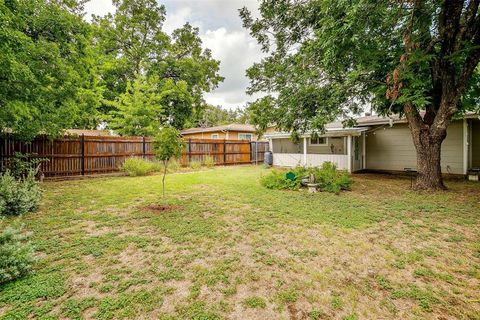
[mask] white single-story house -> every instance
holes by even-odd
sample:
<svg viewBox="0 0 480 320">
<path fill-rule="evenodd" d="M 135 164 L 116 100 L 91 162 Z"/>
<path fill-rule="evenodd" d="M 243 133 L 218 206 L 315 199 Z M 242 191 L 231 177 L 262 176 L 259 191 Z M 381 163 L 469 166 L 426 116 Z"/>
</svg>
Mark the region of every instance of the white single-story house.
<svg viewBox="0 0 480 320">
<path fill-rule="evenodd" d="M 416 152 L 408 126 L 405 118 L 392 117 L 366 116 L 358 119 L 355 127 L 346 128 L 339 122 L 331 123 L 326 126 L 324 133 L 317 138 L 312 138 L 312 134 L 308 132 L 303 135 L 298 143 L 294 143 L 290 138 L 290 133 L 284 132 L 271 132 L 265 135 L 269 142 L 273 157 L 273 165 L 285 167 L 306 166 L 320 166 L 323 162 L 330 161 L 336 164 L 338 168 L 352 172 L 363 170 L 390 171 L 403 171 L 407 168 L 416 169 Z M 452 121 L 447 131 L 447 136 L 442 145 L 441 161 L 442 172 L 461 175 L 467 174 L 467 171 L 473 168 L 480 168 L 480 121 L 478 115 L 468 114 L 461 120 Z"/>
</svg>

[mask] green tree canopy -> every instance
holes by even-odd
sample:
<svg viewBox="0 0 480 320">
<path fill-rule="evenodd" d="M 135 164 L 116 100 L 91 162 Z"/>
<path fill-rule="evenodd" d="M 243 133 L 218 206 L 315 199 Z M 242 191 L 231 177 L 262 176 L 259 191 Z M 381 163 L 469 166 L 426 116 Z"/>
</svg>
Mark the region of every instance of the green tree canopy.
<svg viewBox="0 0 480 320">
<path fill-rule="evenodd" d="M 172 125 L 178 128 L 182 128 L 185 122 L 196 110 L 204 105 L 203 94 L 217 87 L 219 83 L 223 78 L 218 75 L 219 67 L 219 61 L 213 59 L 210 50 L 202 48 L 202 44 L 197 29 L 188 24 L 174 31 L 170 37 L 162 29 L 166 14 L 164 6 L 160 5 L 154 0 L 114 0 L 114 4 L 117 9 L 116 13 L 94 18 L 97 42 L 103 54 L 100 60 L 100 68 L 103 81 L 105 85 L 104 103 L 101 110 L 106 114 L 117 115 L 115 111 L 117 104 L 113 103 L 127 88 L 127 84 L 134 81 L 138 76 L 153 77 L 159 76 L 156 90 L 160 95 L 162 90 L 169 91 L 163 96 L 168 96 L 170 100 L 169 108 L 165 108 Z M 186 97 L 186 92 L 191 97 Z"/>
<path fill-rule="evenodd" d="M 261 17 L 255 20 L 246 8 L 240 10 L 244 25 L 270 55 L 250 68 L 247 73 L 251 80 L 250 92 L 266 92 L 271 94 L 251 105 L 254 122 L 263 130 L 269 124 L 275 124 L 281 129 L 302 132 L 309 130 L 321 131 L 325 124 L 339 117 L 347 120 L 368 106 L 382 115 L 399 114 L 407 117 L 416 149 L 419 174 L 418 188 L 443 188 L 440 167 L 440 146 L 446 135 L 446 130 L 452 117 L 469 110 L 478 110 L 478 62 L 480 58 L 480 17 L 478 12 L 479 0 L 447 1 L 424 0 L 407 1 L 371 0 L 330 0 L 318 1 L 262 0 L 260 6 Z"/>
<path fill-rule="evenodd" d="M 0 0 L 0 129 L 11 130 L 23 138 L 29 139 L 39 133 L 54 135 L 59 134 L 63 129 L 78 125 L 88 126 L 96 122 L 96 109 L 99 104 L 102 92 L 95 74 L 95 63 L 94 52 L 91 47 L 91 33 L 89 25 L 82 18 L 80 5 L 74 1 L 16 0 Z"/>
<path fill-rule="evenodd" d="M 158 78 L 152 77 L 148 79 L 144 76 L 140 76 L 132 82 L 127 83 L 126 91 L 120 95 L 115 102 L 116 110 L 110 122 L 110 127 L 122 135 L 141 136 L 148 136 L 153 135 L 160 129 L 160 124 L 166 120 L 166 111 L 164 107 L 161 103 L 161 97 L 156 89 Z"/>
</svg>

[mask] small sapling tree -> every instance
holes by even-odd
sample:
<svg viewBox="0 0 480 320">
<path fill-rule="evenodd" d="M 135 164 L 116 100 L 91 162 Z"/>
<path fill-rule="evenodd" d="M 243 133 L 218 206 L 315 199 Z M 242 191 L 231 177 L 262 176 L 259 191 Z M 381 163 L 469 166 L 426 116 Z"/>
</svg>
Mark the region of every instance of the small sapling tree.
<svg viewBox="0 0 480 320">
<path fill-rule="evenodd" d="M 164 170 L 162 180 L 162 195 L 164 195 L 164 185 L 166 173 L 169 161 L 173 158 L 177 158 L 180 156 L 185 144 L 182 139 L 180 135 L 179 131 L 172 127 L 165 127 L 157 134 L 155 138 L 153 143 L 155 155 L 158 160 L 162 161 L 164 166 Z"/>
</svg>

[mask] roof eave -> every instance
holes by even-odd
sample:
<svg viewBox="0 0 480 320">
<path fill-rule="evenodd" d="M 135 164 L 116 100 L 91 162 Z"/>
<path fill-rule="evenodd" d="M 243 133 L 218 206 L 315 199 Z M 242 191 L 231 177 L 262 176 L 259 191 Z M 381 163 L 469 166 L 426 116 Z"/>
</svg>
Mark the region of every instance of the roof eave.
<svg viewBox="0 0 480 320">
<path fill-rule="evenodd" d="M 328 137 L 349 136 L 347 135 L 358 136 L 363 132 L 369 130 L 369 127 L 360 127 L 358 128 L 331 128 L 326 130 L 324 134 L 318 135 L 321 137 Z M 273 138 L 289 138 L 291 135 L 291 133 L 285 132 L 266 134 L 263 136 L 268 139 Z M 299 136 L 302 138 L 307 138 L 312 136 L 312 132 L 307 132 Z"/>
</svg>

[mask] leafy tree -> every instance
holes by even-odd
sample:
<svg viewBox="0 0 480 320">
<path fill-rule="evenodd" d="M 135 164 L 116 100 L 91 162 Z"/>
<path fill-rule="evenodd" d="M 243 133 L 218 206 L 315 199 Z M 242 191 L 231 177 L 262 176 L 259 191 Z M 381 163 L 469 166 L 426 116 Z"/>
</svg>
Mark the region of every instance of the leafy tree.
<svg viewBox="0 0 480 320">
<path fill-rule="evenodd" d="M 207 104 L 192 117 L 196 118 L 186 125 L 192 127 L 208 127 L 220 125 L 224 124 L 237 123 L 245 124 L 249 123 L 250 119 L 250 115 L 246 108 L 237 107 L 236 109 L 225 109 L 220 106 L 215 106 Z"/>
<path fill-rule="evenodd" d="M 381 115 L 397 114 L 406 116 L 416 150 L 418 175 L 416 189 L 444 189 L 441 173 L 440 160 L 441 145 L 446 136 L 446 131 L 452 119 L 467 111 L 478 111 L 478 103 L 480 44 L 480 16 L 478 12 L 479 0 L 452 1 L 414 0 L 410 1 L 366 0 L 334 0 L 316 1 L 262 0 L 260 7 L 261 18 L 254 19 L 246 8 L 239 10 L 244 25 L 270 55 L 250 68 L 247 73 L 251 80 L 250 93 L 261 91 L 277 94 L 260 99 L 252 105 L 253 121 L 263 130 L 270 123 L 274 123 L 281 129 L 297 132 L 312 131 L 321 131 L 325 124 L 339 117 L 349 120 L 351 114 L 358 114 L 364 105 L 369 104 Z"/>
<path fill-rule="evenodd" d="M 165 106 L 168 119 L 167 124 L 179 129 L 183 128 L 186 121 L 192 114 L 193 98 L 188 89 L 188 85 L 184 80 L 176 81 L 172 79 L 166 79 L 163 83 L 160 89 L 161 95 L 161 101 Z"/>
<path fill-rule="evenodd" d="M 54 135 L 76 124 L 85 124 L 84 118 L 86 114 L 94 114 L 101 95 L 101 88 L 98 84 L 93 66 L 95 61 L 91 47 L 91 28 L 82 18 L 80 13 L 81 3 L 74 1 L 12 0 L 10 1 L 0 1 L 0 71 L 0 130 L 10 129 L 24 139 L 30 139 L 39 133 Z"/>
<path fill-rule="evenodd" d="M 162 123 L 166 121 L 166 112 L 165 108 L 161 103 L 161 97 L 156 88 L 156 83 L 159 79 L 154 77 L 148 79 L 144 76 L 140 76 L 132 82 L 128 82 L 125 93 L 121 94 L 118 99 L 114 103 L 117 109 L 114 113 L 110 123 L 110 127 L 122 135 L 143 136 L 147 136 L 154 135 L 159 129 Z"/>
<path fill-rule="evenodd" d="M 108 113 L 116 106 L 108 101 L 114 101 L 119 96 L 126 91 L 128 81 L 133 82 L 139 74 L 144 74 L 153 61 L 160 60 L 167 54 L 169 43 L 168 36 L 161 30 L 165 19 L 165 6 L 158 5 L 155 0 L 114 0 L 113 4 L 117 7 L 115 14 L 108 14 L 103 17 L 94 17 L 93 22 L 96 42 L 103 54 L 99 60 L 101 74 L 106 87 L 104 95 L 106 102 L 103 106 L 103 112 Z"/>
<path fill-rule="evenodd" d="M 163 89 L 169 92 L 166 96 L 172 101 L 166 111 L 172 120 L 175 127 L 182 128 L 186 120 L 194 113 L 195 109 L 203 106 L 203 93 L 215 89 L 223 78 L 218 75 L 219 61 L 213 59 L 210 50 L 202 50 L 201 41 L 197 29 L 188 24 L 174 31 L 170 38 L 162 29 L 166 14 L 164 6 L 159 4 L 154 0 L 114 0 L 113 2 L 117 9 L 116 13 L 94 18 L 97 42 L 103 54 L 100 60 L 100 71 L 105 85 L 104 100 L 102 111 L 106 114 L 119 115 L 114 112 L 118 104 L 113 103 L 120 95 L 126 92 L 128 83 L 134 81 L 139 75 L 148 77 L 159 76 L 156 90 L 160 95 Z M 187 92 L 190 97 L 186 97 Z"/>
<path fill-rule="evenodd" d="M 182 151 L 185 146 L 185 144 L 180 135 L 180 132 L 176 129 L 172 127 L 164 127 L 156 136 L 153 143 L 155 155 L 158 160 L 162 161 L 164 166 L 164 170 L 162 180 L 162 193 L 164 196 L 164 185 L 166 173 L 169 161 L 173 158 L 177 158 L 181 156 Z"/>
<path fill-rule="evenodd" d="M 123 135 L 135 135 L 148 136 L 155 135 L 163 125 L 170 125 L 177 128 L 182 128 L 184 123 L 191 113 L 191 102 L 192 98 L 187 88 L 187 84 L 183 81 L 178 81 L 176 84 L 173 80 L 168 79 L 159 84 L 158 77 L 154 76 L 147 79 L 145 76 L 140 76 L 132 82 L 128 82 L 126 90 L 114 103 L 116 110 L 112 112 L 112 116 L 109 124 L 111 128 Z"/>
<path fill-rule="evenodd" d="M 199 30 L 187 23 L 181 28 L 174 30 L 168 52 L 167 56 L 162 60 L 155 61 L 150 72 L 157 74 L 164 79 L 172 79 L 175 81 L 185 81 L 192 96 L 192 113 L 205 105 L 203 98 L 203 93 L 215 89 L 224 78 L 218 74 L 220 62 L 213 59 L 209 49 L 202 49 L 202 43 L 199 34 Z"/>
</svg>

